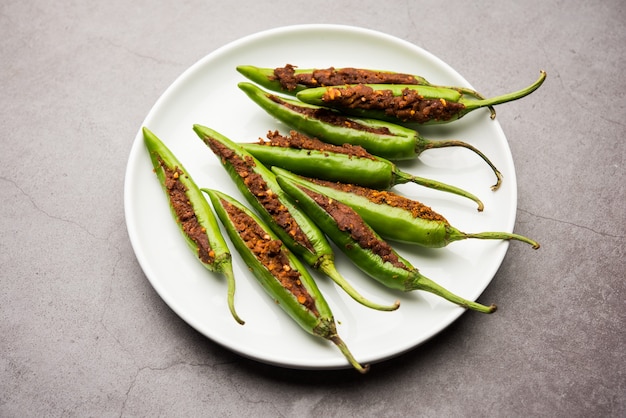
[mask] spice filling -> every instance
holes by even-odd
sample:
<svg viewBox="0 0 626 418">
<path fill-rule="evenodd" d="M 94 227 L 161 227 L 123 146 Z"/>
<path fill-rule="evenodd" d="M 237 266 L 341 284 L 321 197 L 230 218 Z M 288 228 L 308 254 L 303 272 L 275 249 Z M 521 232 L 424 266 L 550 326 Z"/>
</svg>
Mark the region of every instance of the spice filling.
<svg viewBox="0 0 626 418">
<path fill-rule="evenodd" d="M 177 167 L 171 170 L 163 161 L 159 161 L 165 175 L 165 184 L 169 200 L 179 224 L 183 231 L 198 247 L 198 256 L 202 262 L 209 264 L 213 263 L 215 257 L 215 253 L 211 248 L 205 228 L 199 222 L 197 218 L 193 207 L 186 194 L 188 188 L 180 181 L 180 177 L 186 175 Z"/>
<path fill-rule="evenodd" d="M 318 204 L 328 215 L 332 217 L 341 231 L 349 233 L 351 238 L 362 248 L 370 251 L 379 257 L 385 262 L 389 262 L 395 267 L 406 270 L 410 270 L 399 258 L 388 243 L 378 238 L 357 213 L 350 207 L 328 197 L 303 187 L 299 187 Z"/>
<path fill-rule="evenodd" d="M 291 110 L 313 119 L 335 126 L 348 128 L 360 131 L 383 135 L 393 136 L 392 132 L 386 127 L 372 127 L 355 121 L 345 116 L 341 115 L 336 112 L 326 108 L 313 108 L 305 106 L 297 106 L 283 100 L 279 97 L 275 95 L 269 95 L 268 97 L 273 101 Z"/>
<path fill-rule="evenodd" d="M 351 144 L 335 145 L 324 142 L 316 138 L 312 138 L 292 130 L 289 137 L 281 135 L 278 131 L 268 132 L 267 137 L 268 141 L 260 139 L 259 144 L 264 145 L 286 148 L 310 150 L 325 152 L 330 152 L 374 160 L 376 158 L 360 146 Z"/>
<path fill-rule="evenodd" d="M 466 107 L 462 103 L 450 102 L 443 99 L 426 99 L 414 90 L 407 88 L 402 90 L 402 96 L 395 96 L 390 89 L 376 90 L 369 86 L 363 85 L 356 85 L 343 88 L 330 88 L 322 95 L 322 100 L 326 103 L 344 108 L 381 111 L 388 116 L 395 117 L 403 121 L 423 123 L 430 121 L 448 121 Z"/>
<path fill-rule="evenodd" d="M 252 218 L 247 214 L 228 202 L 222 199 L 221 204 L 225 209 L 231 222 L 248 249 L 252 252 L 258 261 L 280 282 L 281 286 L 293 294 L 299 303 L 303 305 L 315 315 L 319 315 L 313 298 L 302 283 L 300 272 L 292 268 L 289 258 L 283 247 L 283 243 L 279 240 L 272 239 L 268 233 Z"/>
<path fill-rule="evenodd" d="M 347 184 L 311 178 L 307 178 L 310 182 L 335 189 L 344 192 L 352 193 L 366 198 L 370 201 L 376 204 L 383 204 L 405 210 L 411 213 L 414 218 L 419 218 L 427 220 L 448 222 L 444 217 L 433 210 L 429 207 L 419 202 L 389 191 L 381 191 L 352 184 Z"/>
<path fill-rule="evenodd" d="M 423 80 L 418 79 L 414 75 L 399 73 L 362 69 L 358 69 L 349 67 L 337 69 L 333 67 L 325 69 L 315 69 L 310 72 L 306 72 L 296 73 L 296 67 L 288 63 L 285 67 L 274 69 L 274 79 L 280 82 L 282 88 L 289 91 L 295 90 L 299 84 L 310 88 L 317 87 L 353 84 L 424 84 Z"/>
<path fill-rule="evenodd" d="M 288 210 L 281 202 L 277 195 L 273 193 L 261 175 L 252 170 L 256 165 L 252 157 L 249 156 L 241 157 L 233 150 L 213 139 L 209 139 L 209 146 L 217 156 L 219 156 L 223 163 L 227 162 L 231 164 L 246 186 L 259 202 L 268 212 L 275 222 L 298 243 L 311 251 L 314 251 L 313 246 L 306 235 Z"/>
</svg>

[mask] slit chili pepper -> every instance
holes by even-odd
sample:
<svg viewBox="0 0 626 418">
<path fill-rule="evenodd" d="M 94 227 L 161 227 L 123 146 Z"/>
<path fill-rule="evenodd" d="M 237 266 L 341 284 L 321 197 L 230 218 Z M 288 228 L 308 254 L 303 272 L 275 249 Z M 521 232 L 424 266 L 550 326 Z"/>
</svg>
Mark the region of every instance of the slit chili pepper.
<svg viewBox="0 0 626 418">
<path fill-rule="evenodd" d="M 277 176 L 277 181 L 283 181 L 281 177 L 289 179 L 314 191 L 336 200 L 354 209 L 364 220 L 371 227 L 385 239 L 419 245 L 430 248 L 443 248 L 452 242 L 471 238 L 482 239 L 517 240 L 530 244 L 535 250 L 540 247 L 539 243 L 522 235 L 505 232 L 491 232 L 465 233 L 452 226 L 444 217 L 427 206 L 419 202 L 389 191 L 381 191 L 360 186 L 301 177 L 278 167 L 271 168 Z"/>
<path fill-rule="evenodd" d="M 294 255 L 262 220 L 235 199 L 223 193 L 214 190 L 202 189 L 209 196 L 215 210 L 233 243 L 263 289 L 299 326 L 312 335 L 326 339 L 335 344 L 353 367 L 361 373 L 367 372 L 369 366 L 362 366 L 354 357 L 338 334 L 332 311 L 313 279 L 298 258 Z"/>
<path fill-rule="evenodd" d="M 234 306 L 235 282 L 232 264 L 232 256 L 222 235 L 214 215 L 207 201 L 194 181 L 176 157 L 158 137 L 144 126 L 142 130 L 145 144 L 150 156 L 154 171 L 168 199 L 171 212 L 188 245 L 196 255 L 204 267 L 211 271 L 223 274 L 227 281 L 227 298 L 229 310 L 236 321 L 241 324 L 245 323 L 237 314 Z"/>
<path fill-rule="evenodd" d="M 364 84 L 313 88 L 303 90 L 297 93 L 296 97 L 303 102 L 337 109 L 347 114 L 403 123 L 432 124 L 447 123 L 458 119 L 470 112 L 479 108 L 497 105 L 519 99 L 526 96 L 539 88 L 546 78 L 546 73 L 542 70 L 538 79 L 531 85 L 518 91 L 491 98 L 479 100 L 471 98 L 456 90 L 442 87 L 404 85 Z"/>
<path fill-rule="evenodd" d="M 500 186 L 502 181 L 502 175 L 488 157 L 475 147 L 468 143 L 458 140 L 430 140 L 421 136 L 417 131 L 401 125 L 381 120 L 347 116 L 331 109 L 277 96 L 267 92 L 251 83 L 242 82 L 237 85 L 258 105 L 269 114 L 292 128 L 326 142 L 336 145 L 347 143 L 361 146 L 369 152 L 374 155 L 391 160 L 406 160 L 416 158 L 423 152 L 430 149 L 452 147 L 461 147 L 466 148 L 474 152 L 488 164 L 496 176 L 496 182 L 491 188 L 496 191 Z"/>
<path fill-rule="evenodd" d="M 300 175 L 339 182 L 356 184 L 377 189 L 388 189 L 395 185 L 411 182 L 427 187 L 455 194 L 472 200 L 478 204 L 478 210 L 482 211 L 484 206 L 478 197 L 460 188 L 433 180 L 409 174 L 398 169 L 396 165 L 389 161 L 371 154 L 362 147 L 348 144 L 340 146 L 326 143 L 315 138 L 311 138 L 292 130 L 289 137 L 282 135 L 277 131 L 267 133 L 268 142 L 261 139 L 258 143 L 241 143 L 242 148 L 251 154 L 267 167 L 277 166 Z"/>
<path fill-rule="evenodd" d="M 194 125 L 193 129 L 218 158 L 240 191 L 261 217 L 274 231 L 291 251 L 302 257 L 307 264 L 329 277 L 357 302 L 374 309 L 386 311 L 396 310 L 399 306 L 399 300 L 391 305 L 382 305 L 368 300 L 357 292 L 343 276 L 336 269 L 333 250 L 323 233 L 308 217 L 298 209 L 293 201 L 279 186 L 273 173 L 240 146 L 221 134 L 205 126 Z"/>
<path fill-rule="evenodd" d="M 482 95 L 472 89 L 458 86 L 437 86 L 430 83 L 422 76 L 385 70 L 377 70 L 348 67 L 338 68 L 331 67 L 323 69 L 312 68 L 302 69 L 287 63 L 284 67 L 270 68 L 263 68 L 250 65 L 241 65 L 236 67 L 237 71 L 250 80 L 273 91 L 285 93 L 295 96 L 299 91 L 310 88 L 345 85 L 350 84 L 391 84 L 420 85 L 449 88 L 477 99 L 485 99 Z M 496 115 L 495 110 L 490 106 L 492 120 Z"/>
<path fill-rule="evenodd" d="M 368 225 L 358 213 L 348 206 L 336 200 L 315 191 L 286 177 L 278 176 L 278 181 L 282 188 L 296 199 L 299 205 L 346 255 L 359 268 L 368 275 L 390 288 L 403 291 L 424 290 L 437 295 L 464 308 L 475 310 L 484 313 L 493 313 L 496 309 L 496 305 L 487 306 L 463 298 L 451 292 L 430 279 L 424 276 L 407 260 L 402 257 Z"/>
</svg>

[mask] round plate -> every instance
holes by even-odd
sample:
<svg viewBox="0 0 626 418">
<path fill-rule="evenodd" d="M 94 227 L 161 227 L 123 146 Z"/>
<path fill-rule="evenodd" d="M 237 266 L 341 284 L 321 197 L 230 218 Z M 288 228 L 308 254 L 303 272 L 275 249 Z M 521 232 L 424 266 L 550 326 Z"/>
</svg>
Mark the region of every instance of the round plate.
<svg viewBox="0 0 626 418">
<path fill-rule="evenodd" d="M 238 89 L 237 83 L 246 80 L 234 69 L 238 65 L 276 67 L 292 64 L 301 68 L 354 67 L 390 70 L 421 75 L 434 84 L 471 86 L 462 76 L 435 56 L 412 44 L 385 34 L 361 28 L 332 25 L 303 25 L 278 28 L 248 36 L 215 50 L 185 71 L 160 97 L 143 123 L 173 151 L 199 186 L 218 189 L 242 201 L 242 197 L 214 155 L 192 130 L 193 123 L 208 126 L 237 142 L 255 141 L 274 128 L 286 133 L 289 129 L 269 116 Z M 305 333 L 265 294 L 232 246 L 237 283 L 236 309 L 246 323 L 242 326 L 233 321 L 226 304 L 226 284 L 223 277 L 205 270 L 188 248 L 171 216 L 166 198 L 153 172 L 144 144 L 140 127 L 130 153 L 125 180 L 125 213 L 129 236 L 137 258 L 150 283 L 166 303 L 187 323 L 212 340 L 244 356 L 271 364 L 301 369 L 328 369 L 350 367 L 342 354 L 331 343 Z M 503 186 L 495 193 L 489 189 L 496 179 L 488 166 L 472 152 L 462 148 L 449 148 L 426 151 L 414 161 L 398 164 L 403 170 L 453 184 L 478 195 L 485 204 L 485 212 L 479 213 L 472 201 L 412 184 L 397 186 L 399 192 L 428 204 L 463 232 L 512 231 L 516 212 L 516 180 L 510 148 L 498 122 L 490 119 L 487 109 L 480 109 L 451 124 L 420 129 L 422 136 L 432 139 L 454 138 L 469 142 L 483 151 L 504 174 Z M 359 362 L 375 363 L 407 351 L 437 334 L 461 315 L 465 310 L 435 296 L 421 291 L 404 293 L 387 289 L 355 268 L 337 251 L 337 267 L 364 296 L 382 304 L 401 300 L 401 307 L 395 312 L 374 311 L 355 302 L 325 276 L 313 273 L 335 316 L 340 334 Z M 397 250 L 425 275 L 463 297 L 475 300 L 492 280 L 508 249 L 507 241 L 468 240 L 454 243 L 443 249 L 429 250 L 402 244 L 393 244 Z M 484 315 L 484 321 L 498 320 L 495 316 Z"/>
</svg>

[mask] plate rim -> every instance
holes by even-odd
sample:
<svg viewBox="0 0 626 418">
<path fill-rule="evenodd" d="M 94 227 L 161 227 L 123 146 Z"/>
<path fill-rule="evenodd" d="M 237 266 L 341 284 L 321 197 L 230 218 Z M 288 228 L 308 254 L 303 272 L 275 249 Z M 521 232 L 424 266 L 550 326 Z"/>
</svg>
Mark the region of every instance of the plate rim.
<svg viewBox="0 0 626 418">
<path fill-rule="evenodd" d="M 457 71 L 440 58 L 424 48 L 396 36 L 373 29 L 356 26 L 340 24 L 312 23 L 314 24 L 299 24 L 275 27 L 251 33 L 220 46 L 202 57 L 178 75 L 159 96 L 142 122 L 133 141 L 127 161 L 124 182 L 124 209 L 126 228 L 135 256 L 146 278 L 162 300 L 186 323 L 212 341 L 242 356 L 267 364 L 296 369 L 326 370 L 351 368 L 341 357 L 337 361 L 317 362 L 313 361 L 308 364 L 295 363 L 257 355 L 253 352 L 242 350 L 216 335 L 208 335 L 194 319 L 189 317 L 170 301 L 159 284 L 150 273 L 154 270 L 147 264 L 132 226 L 129 221 L 131 217 L 130 174 L 132 170 L 131 164 L 137 154 L 142 151 L 142 129 L 159 111 L 168 98 L 177 91 L 179 85 L 183 83 L 194 73 L 221 54 L 238 48 L 260 38 L 265 38 L 297 32 L 318 31 L 323 30 L 342 31 L 376 37 L 418 51 L 437 64 L 449 68 L 471 89 L 471 84 Z M 493 121 L 503 138 L 507 159 L 512 169 L 505 181 L 510 182 L 513 189 L 511 205 L 512 215 L 508 226 L 502 229 L 512 233 L 516 219 L 518 190 L 516 180 L 516 173 L 508 140 L 498 121 Z M 403 354 L 425 343 L 446 329 L 466 311 L 460 307 L 450 310 L 444 325 L 415 344 L 409 344 L 389 355 L 368 361 L 370 363 L 381 362 Z M 502 241 L 499 249 L 498 262 L 493 264 L 492 272 L 487 273 L 490 277 L 485 286 L 477 290 L 479 296 L 492 281 L 508 252 L 509 241 Z"/>
</svg>

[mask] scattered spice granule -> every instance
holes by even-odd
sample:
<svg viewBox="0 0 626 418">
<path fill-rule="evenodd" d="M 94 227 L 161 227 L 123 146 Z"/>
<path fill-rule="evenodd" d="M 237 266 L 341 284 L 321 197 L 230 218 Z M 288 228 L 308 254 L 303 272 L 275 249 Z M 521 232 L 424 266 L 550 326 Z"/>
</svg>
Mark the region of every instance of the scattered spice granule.
<svg viewBox="0 0 626 418">
<path fill-rule="evenodd" d="M 335 67 L 331 67 L 324 69 L 315 69 L 310 72 L 304 72 L 296 73 L 296 66 L 288 64 L 284 67 L 275 68 L 273 79 L 279 81 L 283 89 L 290 91 L 295 90 L 298 84 L 303 85 L 310 88 L 317 87 L 353 84 L 423 84 L 423 80 L 418 79 L 413 75 L 401 73 L 388 72 L 348 67 L 336 69 Z"/>
<path fill-rule="evenodd" d="M 328 197 L 304 187 L 299 187 L 318 204 L 328 215 L 332 217 L 340 230 L 346 232 L 350 233 L 351 238 L 362 248 L 370 251 L 379 257 L 385 262 L 389 262 L 395 267 L 410 270 L 398 257 L 389 244 L 385 241 L 377 237 L 371 229 L 355 211 L 348 206 Z"/>
<path fill-rule="evenodd" d="M 375 90 L 371 87 L 366 85 L 356 85 L 339 88 L 329 88 L 322 97 L 323 101 L 328 104 L 345 108 L 381 111 L 388 115 L 406 122 L 424 123 L 430 121 L 445 121 L 449 120 L 465 108 L 465 104 L 437 99 L 426 99 L 416 91 L 408 88 L 404 89 L 401 96 L 395 96 L 391 90 Z"/>
<path fill-rule="evenodd" d="M 421 203 L 390 191 L 382 191 L 356 185 L 352 184 L 341 183 L 311 178 L 307 178 L 310 182 L 341 191 L 352 193 L 366 198 L 372 202 L 378 204 L 384 204 L 409 211 L 414 218 L 419 218 L 436 221 L 448 222 L 444 217 L 427 206 Z"/>
<path fill-rule="evenodd" d="M 261 175 L 257 174 L 253 169 L 256 165 L 253 159 L 249 156 L 242 158 L 234 151 L 215 140 L 209 139 L 208 143 L 213 152 L 224 162 L 230 163 L 241 178 L 246 186 L 250 191 L 265 208 L 279 226 L 294 238 L 294 240 L 304 247 L 312 251 L 314 250 L 311 243 L 289 211 L 281 202 L 278 197 L 272 190 L 268 188 L 267 184 Z"/>
<path fill-rule="evenodd" d="M 202 262 L 209 264 L 213 263 L 215 257 L 215 253 L 211 248 L 206 232 L 205 228 L 201 226 L 197 218 L 193 207 L 186 196 L 187 188 L 179 178 L 185 174 L 177 167 L 171 169 L 160 159 L 160 164 L 165 176 L 165 184 L 169 200 L 175 214 L 178 223 L 184 232 L 198 247 L 198 256 Z"/>
<path fill-rule="evenodd" d="M 314 299 L 303 285 L 300 279 L 302 273 L 290 267 L 290 261 L 281 241 L 272 239 L 268 233 L 250 216 L 235 206 L 222 199 L 221 202 L 237 232 L 248 248 L 262 265 L 280 282 L 283 287 L 291 292 L 301 304 L 316 315 L 318 315 Z"/>
<path fill-rule="evenodd" d="M 292 130 L 289 137 L 281 135 L 278 131 L 268 132 L 267 137 L 268 141 L 260 139 L 258 144 L 287 148 L 322 151 L 326 151 L 351 156 L 375 160 L 375 157 L 360 146 L 351 144 L 335 145 L 324 142 L 316 138 L 312 138 Z"/>
<path fill-rule="evenodd" d="M 330 109 L 324 108 L 313 108 L 306 106 L 296 106 L 283 100 L 279 97 L 275 95 L 269 95 L 268 97 L 275 102 L 282 105 L 291 110 L 317 120 L 336 126 L 341 126 L 365 132 L 376 133 L 374 134 L 393 136 L 390 130 L 386 127 L 372 127 L 358 122 L 352 119 L 338 113 Z"/>
</svg>

